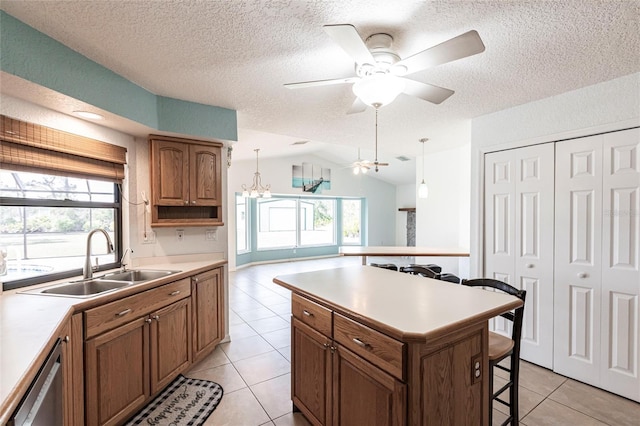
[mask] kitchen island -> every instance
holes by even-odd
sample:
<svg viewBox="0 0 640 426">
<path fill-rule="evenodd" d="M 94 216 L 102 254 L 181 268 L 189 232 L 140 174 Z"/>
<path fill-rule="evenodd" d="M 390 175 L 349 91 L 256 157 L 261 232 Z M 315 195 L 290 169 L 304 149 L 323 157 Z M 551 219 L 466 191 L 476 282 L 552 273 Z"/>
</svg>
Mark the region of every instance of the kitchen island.
<svg viewBox="0 0 640 426">
<path fill-rule="evenodd" d="M 522 305 L 520 300 L 511 296 L 368 266 L 358 266 L 278 276 L 272 281 L 292 291 L 292 399 L 295 410 L 300 410 L 313 425 L 429 425 L 433 424 L 486 425 L 488 421 L 488 319 Z"/>
</svg>

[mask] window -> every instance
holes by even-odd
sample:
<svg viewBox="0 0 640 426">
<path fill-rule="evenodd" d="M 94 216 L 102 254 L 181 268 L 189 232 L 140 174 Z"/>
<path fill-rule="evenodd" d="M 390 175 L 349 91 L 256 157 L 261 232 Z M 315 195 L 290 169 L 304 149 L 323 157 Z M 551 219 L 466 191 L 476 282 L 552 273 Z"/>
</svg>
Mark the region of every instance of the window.
<svg viewBox="0 0 640 426">
<path fill-rule="evenodd" d="M 237 253 L 245 253 L 250 250 L 249 237 L 249 203 L 247 199 L 236 193 L 236 247 Z"/>
<path fill-rule="evenodd" d="M 293 247 L 297 246 L 297 229 L 296 225 L 297 211 L 297 200 L 293 199 L 280 199 L 275 198 L 257 199 L 257 249 L 267 249 Z"/>
<path fill-rule="evenodd" d="M 118 188 L 115 183 L 89 179 L 5 170 L 0 170 L 0 253 L 5 261 L 3 281 L 5 290 L 54 279 L 77 275 L 83 266 L 86 254 L 86 238 L 89 231 L 96 228 L 103 228 L 109 233 L 116 249 L 120 247 L 120 208 Z M 96 258 L 103 269 L 116 267 L 118 260 L 116 251 L 107 255 L 107 246 L 103 236 L 97 234 L 92 240 L 92 261 Z"/>
<path fill-rule="evenodd" d="M 361 225 L 362 201 L 359 199 L 342 199 L 342 245 L 359 245 L 362 243 L 361 234 Z"/>
<path fill-rule="evenodd" d="M 335 200 L 331 199 L 318 199 L 316 200 L 300 200 L 300 246 L 313 246 L 335 244 Z"/>
</svg>

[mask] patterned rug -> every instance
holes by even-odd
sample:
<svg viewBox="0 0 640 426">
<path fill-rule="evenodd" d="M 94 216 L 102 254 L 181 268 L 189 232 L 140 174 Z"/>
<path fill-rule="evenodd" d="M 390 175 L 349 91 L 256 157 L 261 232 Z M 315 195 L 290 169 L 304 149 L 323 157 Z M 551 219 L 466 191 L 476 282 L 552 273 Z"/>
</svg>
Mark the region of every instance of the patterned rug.
<svg viewBox="0 0 640 426">
<path fill-rule="evenodd" d="M 221 401 L 223 394 L 223 389 L 219 384 L 210 381 L 188 378 L 180 375 L 125 425 L 176 425 L 193 426 L 202 425 Z"/>
</svg>

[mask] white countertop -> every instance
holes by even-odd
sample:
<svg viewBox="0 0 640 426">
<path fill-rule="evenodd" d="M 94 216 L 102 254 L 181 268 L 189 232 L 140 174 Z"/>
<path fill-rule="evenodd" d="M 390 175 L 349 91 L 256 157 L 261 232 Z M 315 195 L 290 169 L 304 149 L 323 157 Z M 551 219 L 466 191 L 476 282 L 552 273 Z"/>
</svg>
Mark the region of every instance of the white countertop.
<svg viewBox="0 0 640 426">
<path fill-rule="evenodd" d="M 520 299 L 512 296 L 427 278 L 369 266 L 356 266 L 342 268 L 276 276 L 273 281 L 297 293 L 311 298 L 330 307 L 352 316 L 368 319 L 370 323 L 390 332 L 399 339 L 426 339 L 442 335 L 464 326 L 483 321 L 521 305 Z"/>
<path fill-rule="evenodd" d="M 42 361 L 53 345 L 53 340 L 66 320 L 75 312 L 151 288 L 161 284 L 192 275 L 201 271 L 226 264 L 226 260 L 218 259 L 208 255 L 191 255 L 158 259 L 153 264 L 151 259 L 140 259 L 133 269 L 146 269 L 177 270 L 181 273 L 144 283 L 126 287 L 116 291 L 89 298 L 78 298 L 22 293 L 18 290 L 4 292 L 0 297 L 0 424 L 4 424 L 15 408 L 24 391 L 23 387 L 31 383 Z M 72 278 L 49 283 L 46 285 L 73 280 Z"/>
<path fill-rule="evenodd" d="M 442 248 L 435 247 L 379 246 L 342 246 L 338 249 L 341 256 L 422 256 L 445 257 L 469 257 L 469 249 L 456 247 Z"/>
</svg>

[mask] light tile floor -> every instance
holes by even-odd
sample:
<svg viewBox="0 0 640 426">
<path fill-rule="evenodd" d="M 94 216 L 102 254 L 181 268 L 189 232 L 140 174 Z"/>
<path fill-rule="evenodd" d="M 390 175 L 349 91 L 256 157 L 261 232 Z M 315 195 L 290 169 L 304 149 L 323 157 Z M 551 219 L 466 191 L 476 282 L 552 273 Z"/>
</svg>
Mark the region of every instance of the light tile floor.
<svg viewBox="0 0 640 426">
<path fill-rule="evenodd" d="M 290 292 L 272 282 L 273 277 L 277 275 L 360 264 L 360 258 L 335 257 L 322 259 L 252 266 L 229 273 L 229 324 L 231 341 L 219 345 L 211 355 L 190 369 L 185 375 L 214 381 L 222 385 L 225 393 L 222 401 L 205 424 L 218 426 L 309 425 L 300 413 L 293 414 L 290 395 Z M 548 370 L 523 361 L 521 365 L 520 392 L 520 423 L 527 426 L 560 425 L 640 425 L 640 404 L 553 373 Z M 498 404 L 494 411 L 494 425 L 506 419 L 506 410 Z M 503 372 L 497 371 L 494 385 L 499 386 L 504 383 Z"/>
</svg>

